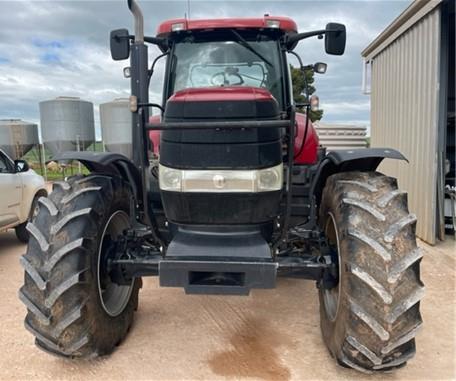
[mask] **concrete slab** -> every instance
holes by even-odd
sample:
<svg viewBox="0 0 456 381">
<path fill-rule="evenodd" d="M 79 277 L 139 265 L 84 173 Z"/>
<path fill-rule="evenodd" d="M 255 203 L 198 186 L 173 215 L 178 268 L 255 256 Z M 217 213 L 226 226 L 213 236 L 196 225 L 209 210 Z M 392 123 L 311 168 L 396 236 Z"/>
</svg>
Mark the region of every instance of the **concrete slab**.
<svg viewBox="0 0 456 381">
<path fill-rule="evenodd" d="M 435 247 L 422 244 L 426 252 L 422 265 L 422 277 L 428 291 L 421 305 L 425 326 L 417 338 L 417 355 L 406 367 L 390 374 L 376 375 L 371 377 L 337 366 L 327 352 L 320 335 L 317 291 L 313 282 L 298 280 L 279 280 L 277 289 L 255 291 L 248 297 L 186 296 L 181 289 L 160 289 L 155 279 L 146 279 L 140 295 L 140 305 L 133 328 L 124 343 L 111 356 L 91 361 L 72 361 L 59 359 L 43 353 L 34 346 L 32 336 L 22 327 L 26 309 L 17 298 L 17 292 L 23 281 L 23 273 L 18 260 L 26 248 L 15 239 L 14 232 L 0 234 L 0 311 L 1 323 L 0 346 L 0 380 L 38 379 L 43 380 L 125 380 L 129 379 L 186 380 L 202 379 L 207 380 L 234 379 L 289 380 L 450 380 L 456 379 L 455 291 L 456 245 L 452 238 Z"/>
</svg>

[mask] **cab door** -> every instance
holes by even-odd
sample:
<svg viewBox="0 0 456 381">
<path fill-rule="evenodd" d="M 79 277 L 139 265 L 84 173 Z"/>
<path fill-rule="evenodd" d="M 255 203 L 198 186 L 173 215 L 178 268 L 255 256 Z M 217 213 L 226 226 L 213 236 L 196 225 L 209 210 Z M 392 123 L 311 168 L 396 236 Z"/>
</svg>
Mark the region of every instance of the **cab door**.
<svg viewBox="0 0 456 381">
<path fill-rule="evenodd" d="M 19 221 L 20 207 L 22 196 L 22 183 L 21 176 L 17 173 L 15 173 L 14 164 L 9 158 L 0 151 L 0 228 L 5 228 L 18 222 Z"/>
</svg>

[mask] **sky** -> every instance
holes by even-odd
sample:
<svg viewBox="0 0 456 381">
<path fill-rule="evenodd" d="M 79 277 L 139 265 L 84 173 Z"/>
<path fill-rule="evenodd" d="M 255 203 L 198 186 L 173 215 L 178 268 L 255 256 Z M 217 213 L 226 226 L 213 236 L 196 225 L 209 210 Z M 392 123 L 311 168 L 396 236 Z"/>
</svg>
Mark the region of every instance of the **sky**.
<svg viewBox="0 0 456 381">
<path fill-rule="evenodd" d="M 76 96 L 94 103 L 97 133 L 99 137 L 99 120 L 98 105 L 120 97 L 129 97 L 129 80 L 123 78 L 122 69 L 128 65 L 128 61 L 115 62 L 111 59 L 109 49 L 109 33 L 112 29 L 127 28 L 133 33 L 133 22 L 125 0 L 112 1 L 96 0 L 74 1 L 58 0 L 10 1 L 0 0 L 0 119 L 18 118 L 31 122 L 39 123 L 39 102 L 61 96 Z M 323 41 L 315 38 L 302 41 L 295 50 L 302 58 L 305 65 L 322 60 L 329 65 L 325 75 L 316 75 L 315 85 L 324 113 L 323 122 L 369 125 L 369 97 L 361 92 L 362 66 L 361 51 L 410 4 L 411 0 L 315 1 L 264 1 L 202 1 L 190 0 L 190 18 L 260 17 L 264 14 L 292 17 L 297 23 L 300 32 L 323 28 L 329 22 L 345 23 L 347 30 L 347 44 L 344 56 L 325 55 Z M 154 35 L 158 24 L 165 19 L 183 17 L 188 10 L 187 0 L 175 1 L 140 0 L 145 18 L 145 35 Z M 151 87 L 151 101 L 160 101 L 164 63 L 163 59 L 156 69 Z M 160 53 L 153 45 L 149 50 L 151 59 Z M 291 57 L 290 62 L 297 65 L 297 61 Z"/>
</svg>

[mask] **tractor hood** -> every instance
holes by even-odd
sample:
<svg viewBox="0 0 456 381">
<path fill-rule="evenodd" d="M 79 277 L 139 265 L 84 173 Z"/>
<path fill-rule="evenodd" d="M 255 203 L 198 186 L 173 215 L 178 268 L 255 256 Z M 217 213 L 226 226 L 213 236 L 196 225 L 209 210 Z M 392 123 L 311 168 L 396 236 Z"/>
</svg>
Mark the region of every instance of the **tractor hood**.
<svg viewBox="0 0 456 381">
<path fill-rule="evenodd" d="M 225 120 L 245 120 L 278 119 L 280 115 L 279 106 L 276 100 L 268 90 L 254 87 L 245 87 L 234 86 L 230 87 L 214 87 L 185 89 L 177 92 L 168 99 L 164 116 L 167 121 L 214 120 L 218 119 Z"/>
<path fill-rule="evenodd" d="M 265 191 L 259 191 L 253 186 L 243 187 L 245 183 L 253 184 L 260 176 L 261 171 L 279 171 L 282 176 L 282 147 L 281 132 L 279 128 L 209 129 L 202 127 L 201 129 L 163 130 L 161 135 L 160 152 L 160 189 L 166 216 L 170 222 L 182 224 L 248 224 L 260 224 L 268 222 L 275 218 L 280 201 L 282 184 L 279 176 L 279 185 Z M 237 121 L 241 124 L 246 121 L 262 121 L 278 119 L 280 116 L 278 103 L 268 90 L 251 87 L 226 87 L 197 88 L 187 89 L 177 92 L 167 100 L 164 116 L 164 122 L 186 122 Z M 182 188 L 168 187 L 167 177 L 177 175 L 182 177 L 181 184 L 187 184 L 188 179 L 197 186 L 186 185 Z M 224 185 L 220 188 L 214 188 L 214 176 L 222 176 Z M 250 175 L 252 181 L 244 179 Z"/>
</svg>

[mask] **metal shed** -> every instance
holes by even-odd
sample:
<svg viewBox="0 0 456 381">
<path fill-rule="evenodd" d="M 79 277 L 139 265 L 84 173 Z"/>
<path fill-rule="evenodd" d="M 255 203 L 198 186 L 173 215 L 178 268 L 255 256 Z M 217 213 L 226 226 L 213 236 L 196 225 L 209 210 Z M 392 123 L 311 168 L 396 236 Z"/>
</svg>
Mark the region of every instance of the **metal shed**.
<svg viewBox="0 0 456 381">
<path fill-rule="evenodd" d="M 379 147 L 391 147 L 399 150 L 409 159 L 409 164 L 396 161 L 387 161 L 379 168 L 382 172 L 397 177 L 401 188 L 408 192 L 410 210 L 418 216 L 417 236 L 434 245 L 436 238 L 443 239 L 445 234 L 444 211 L 444 194 L 445 182 L 454 185 L 454 27 L 454 1 L 436 0 L 416 0 L 381 33 L 362 53 L 364 64 L 363 87 L 365 92 L 371 95 L 371 145 Z M 445 166 L 449 164 L 453 172 L 445 173 Z"/>
<path fill-rule="evenodd" d="M 366 133 L 367 127 L 363 126 L 336 124 L 330 124 L 318 121 L 314 123 L 314 125 L 317 131 L 320 143 L 324 147 L 329 151 L 348 149 L 364 148 L 367 146 Z"/>
</svg>

